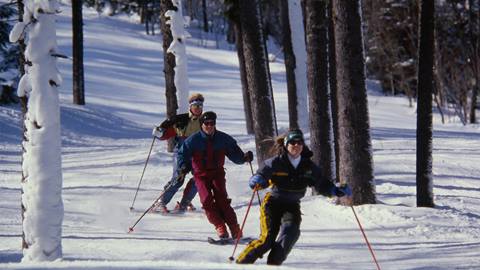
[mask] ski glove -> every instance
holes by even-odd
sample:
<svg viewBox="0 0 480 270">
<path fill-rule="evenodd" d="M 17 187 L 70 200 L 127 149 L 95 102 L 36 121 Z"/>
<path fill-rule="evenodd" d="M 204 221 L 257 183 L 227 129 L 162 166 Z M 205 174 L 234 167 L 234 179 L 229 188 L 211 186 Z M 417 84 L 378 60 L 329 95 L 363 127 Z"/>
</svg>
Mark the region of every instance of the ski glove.
<svg viewBox="0 0 480 270">
<path fill-rule="evenodd" d="M 253 189 L 258 185 L 263 188 L 267 187 L 268 183 L 267 182 L 263 176 L 258 174 L 255 174 L 250 178 L 249 183 L 250 188 Z"/>
<path fill-rule="evenodd" d="M 338 187 L 336 186 L 332 187 L 331 192 L 331 194 L 338 197 L 342 197 L 346 195 L 349 196 L 353 195 L 351 190 L 347 184 L 345 184 L 343 185 Z"/>
<path fill-rule="evenodd" d="M 159 139 L 164 135 L 165 129 L 164 129 L 160 127 L 155 127 L 152 131 L 152 135 L 157 138 Z"/>
<path fill-rule="evenodd" d="M 252 151 L 247 151 L 244 155 L 244 161 L 247 162 L 252 162 L 253 160 L 253 155 Z"/>
<path fill-rule="evenodd" d="M 184 166 L 180 168 L 179 169 L 179 175 L 183 177 L 190 172 L 190 169 L 188 167 Z"/>
</svg>

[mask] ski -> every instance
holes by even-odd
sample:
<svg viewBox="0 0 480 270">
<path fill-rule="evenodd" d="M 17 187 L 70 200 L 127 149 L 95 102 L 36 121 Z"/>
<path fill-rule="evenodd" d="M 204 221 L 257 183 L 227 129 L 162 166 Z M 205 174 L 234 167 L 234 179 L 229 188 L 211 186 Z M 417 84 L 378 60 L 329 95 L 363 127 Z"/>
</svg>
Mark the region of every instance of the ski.
<svg viewBox="0 0 480 270">
<path fill-rule="evenodd" d="M 166 213 L 158 211 L 151 212 L 154 214 L 165 216 L 178 217 L 188 217 L 199 216 L 203 216 L 204 214 L 203 212 L 199 211 L 173 211 L 173 210 L 167 213 Z"/>
<path fill-rule="evenodd" d="M 235 244 L 236 239 L 230 238 L 221 238 L 215 239 L 217 238 L 208 237 L 207 239 L 208 243 L 215 245 L 231 245 Z M 241 244 L 247 244 L 254 239 L 250 237 L 244 237 L 239 240 L 240 245 Z"/>
<path fill-rule="evenodd" d="M 203 217 L 205 212 L 196 210 L 192 211 L 181 211 L 171 210 L 167 213 L 155 210 L 151 210 L 147 213 L 151 214 L 164 216 L 171 217 Z M 142 213 L 142 211 L 135 209 L 130 210 L 131 213 Z"/>
</svg>

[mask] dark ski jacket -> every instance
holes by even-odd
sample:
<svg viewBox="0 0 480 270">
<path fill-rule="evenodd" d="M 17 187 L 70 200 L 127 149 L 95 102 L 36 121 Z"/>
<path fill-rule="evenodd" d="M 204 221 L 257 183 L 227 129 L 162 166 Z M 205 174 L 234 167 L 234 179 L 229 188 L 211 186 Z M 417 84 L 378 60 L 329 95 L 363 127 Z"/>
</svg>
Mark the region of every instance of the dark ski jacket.
<svg viewBox="0 0 480 270">
<path fill-rule="evenodd" d="M 331 189 L 333 188 L 334 184 L 323 177 L 320 168 L 311 161 L 311 157 L 313 154 L 310 150 L 304 149 L 301 155 L 302 157 L 300 162 L 296 169 L 293 166 L 289 161 L 287 153 L 283 153 L 272 158 L 265 160 L 262 168 L 258 169 L 257 173 L 263 176 L 270 183 L 272 197 L 288 202 L 299 202 L 300 199 L 305 196 L 307 187 L 315 186 L 319 190 L 320 194 L 327 196 L 331 195 Z"/>
<path fill-rule="evenodd" d="M 200 128 L 200 125 L 198 121 L 198 117 L 190 113 L 182 113 L 184 114 L 179 114 L 167 119 L 160 124 L 160 127 L 165 130 L 160 140 L 166 140 L 175 137 L 174 141 L 176 150 L 177 150 L 183 142 L 188 136 L 192 135 L 191 131 L 197 132 Z"/>
<path fill-rule="evenodd" d="M 244 164 L 244 152 L 242 151 L 233 137 L 223 132 L 216 130 L 214 134 L 211 137 L 201 130 L 200 130 L 186 139 L 181 146 L 178 152 L 178 164 L 179 168 L 188 168 L 190 162 L 195 175 L 200 175 L 212 172 L 224 171 L 225 155 L 233 162 L 237 164 Z"/>
</svg>

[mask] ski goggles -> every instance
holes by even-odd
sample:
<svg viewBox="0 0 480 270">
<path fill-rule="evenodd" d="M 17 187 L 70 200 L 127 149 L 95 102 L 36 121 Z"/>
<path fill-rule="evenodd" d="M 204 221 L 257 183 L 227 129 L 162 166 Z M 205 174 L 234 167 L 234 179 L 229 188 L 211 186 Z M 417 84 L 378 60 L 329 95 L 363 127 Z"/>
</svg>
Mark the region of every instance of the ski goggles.
<svg viewBox="0 0 480 270">
<path fill-rule="evenodd" d="M 203 107 L 203 101 L 199 100 L 194 100 L 189 103 L 190 106 Z"/>
</svg>

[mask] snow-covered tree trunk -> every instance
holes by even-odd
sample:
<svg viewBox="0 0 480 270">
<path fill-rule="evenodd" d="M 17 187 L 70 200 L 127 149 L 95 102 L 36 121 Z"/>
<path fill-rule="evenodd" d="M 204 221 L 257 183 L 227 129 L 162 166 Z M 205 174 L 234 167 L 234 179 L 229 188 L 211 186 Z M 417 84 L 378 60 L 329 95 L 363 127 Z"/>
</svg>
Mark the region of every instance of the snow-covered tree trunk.
<svg viewBox="0 0 480 270">
<path fill-rule="evenodd" d="M 301 1 L 299 0 L 284 0 L 288 2 L 288 22 L 290 36 L 288 37 L 291 41 L 291 46 L 294 57 L 294 79 L 296 98 L 295 104 L 296 108 L 298 127 L 304 130 L 307 130 L 309 126 L 308 101 L 307 78 L 305 74 L 307 74 L 307 55 L 305 41 L 305 36 L 303 19 Z"/>
<path fill-rule="evenodd" d="M 166 15 L 166 11 L 174 9 L 173 4 L 171 0 L 160 0 L 161 17 L 160 15 L 161 23 L 162 40 L 163 52 L 163 59 L 164 67 L 163 71 L 165 78 L 165 86 L 166 108 L 166 114 L 169 119 L 177 114 L 178 105 L 177 90 L 175 84 L 175 56 L 172 54 L 167 52 L 173 40 L 169 25 L 165 22 L 167 21 Z M 168 143 L 168 147 L 167 149 L 169 152 L 173 152 L 174 146 L 174 140 L 169 138 Z"/>
<path fill-rule="evenodd" d="M 188 97 L 189 93 L 188 84 L 187 61 L 186 48 L 186 38 L 190 36 L 185 30 L 185 23 L 182 10 L 182 0 L 171 0 L 172 3 L 176 10 L 173 9 L 166 11 L 165 16 L 167 19 L 166 24 L 170 25 L 170 30 L 173 38 L 167 50 L 168 53 L 172 53 L 175 57 L 176 66 L 175 67 L 175 77 L 174 81 L 177 92 L 179 110 L 182 112 L 188 111 Z"/>
<path fill-rule="evenodd" d="M 22 191 L 22 205 L 24 209 L 23 229 L 24 237 L 23 261 L 49 261 L 61 259 L 62 255 L 61 237 L 63 216 L 61 157 L 60 121 L 59 98 L 57 88 L 61 83 L 61 78 L 56 66 L 56 38 L 55 17 L 58 7 L 57 0 L 29 0 L 25 3 L 23 22 L 18 22 L 10 33 L 10 42 L 17 42 L 24 38 L 25 33 L 28 37 L 27 45 L 25 53 L 26 63 L 25 73 L 19 82 L 18 91 L 18 96 L 26 96 L 28 100 L 25 118 L 25 131 L 23 145 L 24 149 L 22 167 L 23 172 Z"/>
</svg>

